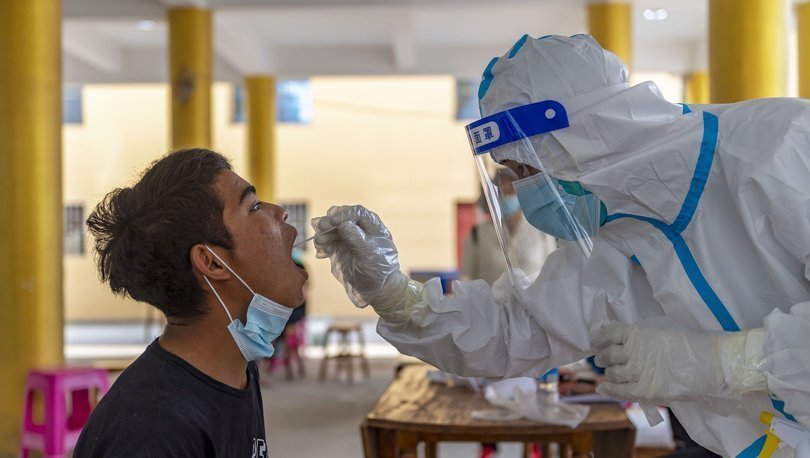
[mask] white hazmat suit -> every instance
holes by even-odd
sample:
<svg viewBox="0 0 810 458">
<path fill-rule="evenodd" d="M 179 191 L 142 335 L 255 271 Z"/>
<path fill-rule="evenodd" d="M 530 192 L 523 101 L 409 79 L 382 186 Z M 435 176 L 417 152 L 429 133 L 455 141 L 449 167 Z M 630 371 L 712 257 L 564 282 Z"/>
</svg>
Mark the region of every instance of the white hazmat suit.
<svg viewBox="0 0 810 458">
<path fill-rule="evenodd" d="M 807 428 L 810 424 L 810 102 L 798 99 L 753 100 L 734 104 L 687 107 L 667 102 L 652 81 L 629 88 L 625 66 L 587 35 L 523 39 L 508 54 L 489 65 L 479 95 L 483 116 L 542 100 L 557 100 L 567 111 L 569 126 L 530 138 L 550 177 L 577 182 L 603 202 L 609 216 L 594 239 L 589 257 L 572 244 L 563 244 L 548 258 L 537 280 L 518 299 L 507 274 L 491 287 L 482 281 L 455 282 L 453 297 L 444 296 L 437 278 L 420 285 L 401 274 L 392 237 L 376 215 L 361 207 L 335 207 L 314 223 L 319 256 L 332 259 L 333 271 L 357 306 L 371 304 L 380 316 L 378 332 L 401 351 L 455 374 L 498 378 L 534 375 L 595 353 L 599 362 L 608 367 L 608 382 L 600 390 L 613 396 L 668 404 L 696 443 L 724 456 L 757 457 L 765 442 L 766 426 L 758 420 L 764 411 Z M 507 149 L 492 151 L 493 157 L 527 163 Z M 779 452 L 791 457 L 792 449 Z"/>
</svg>

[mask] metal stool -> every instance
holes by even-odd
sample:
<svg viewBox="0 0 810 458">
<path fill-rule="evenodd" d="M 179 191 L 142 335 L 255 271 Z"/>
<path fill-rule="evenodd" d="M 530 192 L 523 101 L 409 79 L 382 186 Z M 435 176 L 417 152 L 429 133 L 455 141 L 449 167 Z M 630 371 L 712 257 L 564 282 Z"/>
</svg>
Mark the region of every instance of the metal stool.
<svg viewBox="0 0 810 458">
<path fill-rule="evenodd" d="M 326 376 L 328 361 L 334 359 L 336 362 L 336 372 L 339 377 L 340 371 L 345 371 L 347 375 L 347 379 L 349 383 L 353 383 L 353 359 L 359 359 L 365 378 L 368 379 L 370 375 L 368 363 L 365 354 L 364 340 L 363 338 L 360 324 L 354 323 L 334 323 L 329 326 L 324 336 L 323 345 L 323 359 L 320 366 L 319 377 L 319 381 L 324 381 Z M 333 354 L 329 354 L 329 338 L 332 333 L 338 334 L 337 353 Z M 352 333 L 356 334 L 359 347 L 359 353 L 353 353 L 351 347 L 351 341 L 350 337 Z"/>
</svg>

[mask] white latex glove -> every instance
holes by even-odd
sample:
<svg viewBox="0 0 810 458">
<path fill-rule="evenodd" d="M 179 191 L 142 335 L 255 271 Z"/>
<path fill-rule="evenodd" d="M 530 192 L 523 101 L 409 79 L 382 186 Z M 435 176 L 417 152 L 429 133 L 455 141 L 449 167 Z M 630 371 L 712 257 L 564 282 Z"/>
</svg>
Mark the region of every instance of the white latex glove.
<svg viewBox="0 0 810 458">
<path fill-rule="evenodd" d="M 416 294 L 415 288 L 421 295 L 421 284 L 412 281 L 400 271 L 397 251 L 389 231 L 375 213 L 361 206 L 333 206 L 328 210 L 327 215 L 311 220 L 316 235 L 314 241 L 318 258 L 330 258 L 332 265 L 332 274 L 343 284 L 348 296 L 356 306 L 361 308 L 371 304 L 378 313 L 386 312 L 399 306 L 407 296 Z"/>
<path fill-rule="evenodd" d="M 756 329 L 733 333 L 698 331 L 683 329 L 666 329 L 617 323 L 612 323 L 599 330 L 592 343 L 596 352 L 595 364 L 605 368 L 606 381 L 597 386 L 597 392 L 616 399 L 665 403 L 672 400 L 727 399 L 736 399 L 746 392 L 767 389 L 766 375 L 763 371 L 763 351 L 764 329 Z"/>
</svg>

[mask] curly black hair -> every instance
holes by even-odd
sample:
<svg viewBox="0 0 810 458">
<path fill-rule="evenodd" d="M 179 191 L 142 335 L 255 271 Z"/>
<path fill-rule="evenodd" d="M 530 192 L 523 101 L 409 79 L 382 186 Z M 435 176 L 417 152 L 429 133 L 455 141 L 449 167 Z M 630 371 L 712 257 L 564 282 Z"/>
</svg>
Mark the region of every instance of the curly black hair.
<svg viewBox="0 0 810 458">
<path fill-rule="evenodd" d="M 108 283 L 113 293 L 151 304 L 169 317 L 191 319 L 205 314 L 203 290 L 193 275 L 189 256 L 190 250 L 195 244 L 208 243 L 231 249 L 232 239 L 223 222 L 223 203 L 216 193 L 213 185 L 218 172 L 232 169 L 228 160 L 218 153 L 203 148 L 194 148 L 175 151 L 152 163 L 134 186 L 116 189 L 105 196 L 87 219 L 87 226 L 94 237 L 97 265 L 101 280 Z"/>
</svg>

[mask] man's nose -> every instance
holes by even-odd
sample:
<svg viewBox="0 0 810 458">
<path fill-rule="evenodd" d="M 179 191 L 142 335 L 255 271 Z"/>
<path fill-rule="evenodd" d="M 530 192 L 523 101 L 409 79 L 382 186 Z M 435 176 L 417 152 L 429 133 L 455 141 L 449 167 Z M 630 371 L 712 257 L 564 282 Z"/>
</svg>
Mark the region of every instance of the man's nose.
<svg viewBox="0 0 810 458">
<path fill-rule="evenodd" d="M 274 213 L 274 217 L 278 219 L 283 222 L 286 222 L 289 216 L 288 212 L 282 207 L 274 204 L 269 204 L 272 208 Z"/>
</svg>

